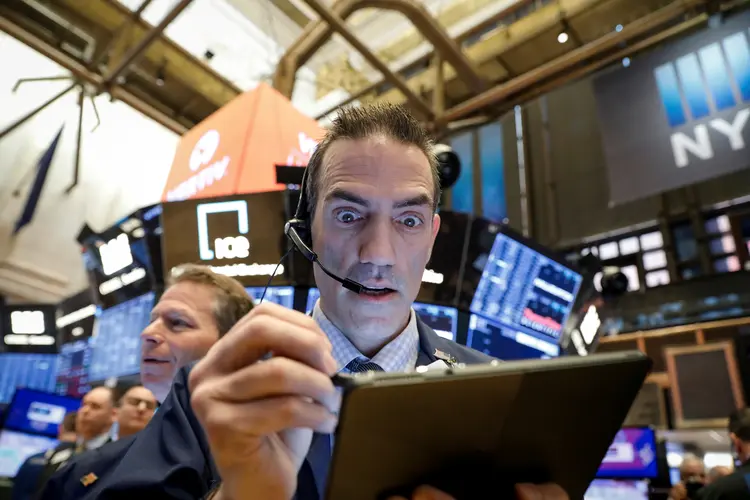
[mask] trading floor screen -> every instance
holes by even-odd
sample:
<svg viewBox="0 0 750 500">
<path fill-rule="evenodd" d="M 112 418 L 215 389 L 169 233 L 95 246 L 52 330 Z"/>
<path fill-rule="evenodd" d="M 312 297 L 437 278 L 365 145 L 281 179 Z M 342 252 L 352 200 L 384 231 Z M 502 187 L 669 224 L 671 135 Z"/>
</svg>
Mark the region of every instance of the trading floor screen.
<svg viewBox="0 0 750 500">
<path fill-rule="evenodd" d="M 496 236 L 470 307 L 471 312 L 482 317 L 473 319 L 472 323 L 476 328 L 470 328 L 469 341 L 481 342 L 477 344 L 469 342 L 470 346 L 504 359 L 518 359 L 502 353 L 500 344 L 506 339 L 515 338 L 517 343 L 537 350 L 534 357 L 557 355 L 557 348 L 564 326 L 574 304 L 582 279 L 581 275 L 501 232 Z M 488 340 L 475 333 L 491 331 L 493 349 L 481 345 Z M 550 354 L 546 346 L 555 346 L 554 354 Z"/>
<path fill-rule="evenodd" d="M 452 340 L 456 340 L 457 321 L 458 313 L 456 308 L 422 303 L 414 303 L 413 308 L 420 318 L 440 336 L 447 339 Z"/>
<path fill-rule="evenodd" d="M 262 296 L 263 298 L 263 302 L 271 302 L 292 309 L 294 305 L 294 287 L 281 286 L 283 287 L 267 287 L 267 291 L 265 287 L 248 287 L 246 290 L 252 299 L 255 305 L 260 305 Z M 266 290 L 265 296 L 263 297 L 263 291 Z"/>
</svg>

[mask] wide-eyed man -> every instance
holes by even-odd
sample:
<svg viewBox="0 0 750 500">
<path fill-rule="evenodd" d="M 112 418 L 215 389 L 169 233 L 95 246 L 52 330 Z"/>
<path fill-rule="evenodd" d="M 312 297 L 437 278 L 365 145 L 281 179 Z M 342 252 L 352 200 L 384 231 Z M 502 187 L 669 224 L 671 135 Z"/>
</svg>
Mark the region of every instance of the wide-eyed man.
<svg viewBox="0 0 750 500">
<path fill-rule="evenodd" d="M 219 499 L 310 500 L 323 498 L 333 443 L 330 436 L 336 425 L 340 399 L 330 377 L 337 372 L 357 372 L 366 370 L 405 371 L 450 357 L 461 363 L 487 363 L 489 357 L 441 337 L 419 320 L 412 307 L 441 222 L 437 212 L 440 190 L 433 144 L 422 126 L 401 107 L 389 106 L 342 109 L 309 161 L 304 210 L 313 250 L 327 269 L 338 276 L 359 282 L 368 289 L 360 294 L 347 290 L 316 266 L 314 275 L 321 294 L 311 317 L 273 304 L 262 304 L 239 322 L 196 366 L 180 371 L 173 389 L 151 425 L 139 436 L 101 492 L 112 499 L 138 493 L 182 499 L 208 497 Z M 567 497 L 557 486 L 544 486 L 542 490 L 528 485 L 519 498 L 537 498 L 528 494 L 547 494 L 547 500 Z M 441 495 L 426 488 L 415 495 Z M 179 445 L 169 437 L 180 435 Z"/>
<path fill-rule="evenodd" d="M 126 393 L 121 402 L 120 414 L 128 404 L 150 419 L 154 414 L 156 400 L 163 401 L 168 394 L 176 372 L 185 365 L 203 357 L 219 338 L 252 309 L 253 303 L 240 283 L 232 278 L 215 273 L 205 266 L 188 264 L 172 269 L 166 290 L 152 311 L 150 324 L 142 331 L 141 378 L 143 385 L 137 393 Z M 88 494 L 93 494 L 103 479 L 111 472 L 133 443 L 137 434 L 126 429 L 124 435 L 121 421 L 119 431 L 119 440 L 101 448 L 97 452 L 81 455 L 65 468 L 61 470 L 49 481 L 42 497 L 50 500 L 79 499 Z M 149 398 L 144 390 L 154 395 Z"/>
</svg>

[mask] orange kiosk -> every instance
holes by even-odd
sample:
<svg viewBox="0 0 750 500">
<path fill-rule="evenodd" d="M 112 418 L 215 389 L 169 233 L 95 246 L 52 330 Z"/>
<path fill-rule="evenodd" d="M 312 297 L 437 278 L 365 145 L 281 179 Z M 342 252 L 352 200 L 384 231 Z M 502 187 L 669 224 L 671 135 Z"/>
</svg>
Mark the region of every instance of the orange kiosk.
<svg viewBox="0 0 750 500">
<path fill-rule="evenodd" d="M 286 186 L 276 183 L 276 165 L 293 165 L 306 166 L 312 153 L 325 132 L 316 121 L 297 110 L 287 98 L 265 83 L 261 83 L 258 87 L 239 96 L 221 108 L 185 134 L 179 143 L 162 196 L 162 202 L 202 198 L 211 198 L 243 193 L 254 193 L 283 190 Z"/>
</svg>

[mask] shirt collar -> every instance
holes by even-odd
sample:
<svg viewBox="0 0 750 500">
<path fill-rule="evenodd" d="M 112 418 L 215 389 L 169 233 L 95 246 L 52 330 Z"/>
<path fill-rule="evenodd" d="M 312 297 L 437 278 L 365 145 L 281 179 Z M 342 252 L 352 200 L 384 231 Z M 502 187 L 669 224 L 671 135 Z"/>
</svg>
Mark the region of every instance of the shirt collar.
<svg viewBox="0 0 750 500">
<path fill-rule="evenodd" d="M 377 364 L 387 372 L 398 372 L 411 370 L 415 368 L 419 352 L 419 337 L 415 312 L 410 310 L 410 319 L 406 327 L 397 337 L 387 344 L 374 356 L 370 359 L 363 355 L 351 342 L 325 315 L 321 309 L 318 301 L 314 307 L 312 316 L 329 339 L 333 347 L 332 354 L 341 372 L 353 359 L 362 359 L 371 361 Z"/>
<path fill-rule="evenodd" d="M 107 443 L 110 438 L 110 434 L 107 432 L 84 442 L 80 437 L 77 443 L 79 446 L 83 445 L 86 450 L 91 450 L 96 449 L 102 446 Z"/>
</svg>

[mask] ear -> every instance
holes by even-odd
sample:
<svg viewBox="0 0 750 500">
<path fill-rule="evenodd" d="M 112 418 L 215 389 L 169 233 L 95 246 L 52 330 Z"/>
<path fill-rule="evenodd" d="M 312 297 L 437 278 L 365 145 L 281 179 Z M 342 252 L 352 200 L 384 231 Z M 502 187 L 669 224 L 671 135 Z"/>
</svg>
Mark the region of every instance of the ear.
<svg viewBox="0 0 750 500">
<path fill-rule="evenodd" d="M 432 240 L 428 254 L 427 262 L 430 261 L 436 238 L 440 228 L 441 223 L 441 219 L 439 215 L 435 213 L 432 219 L 432 232 L 431 236 Z"/>
</svg>

